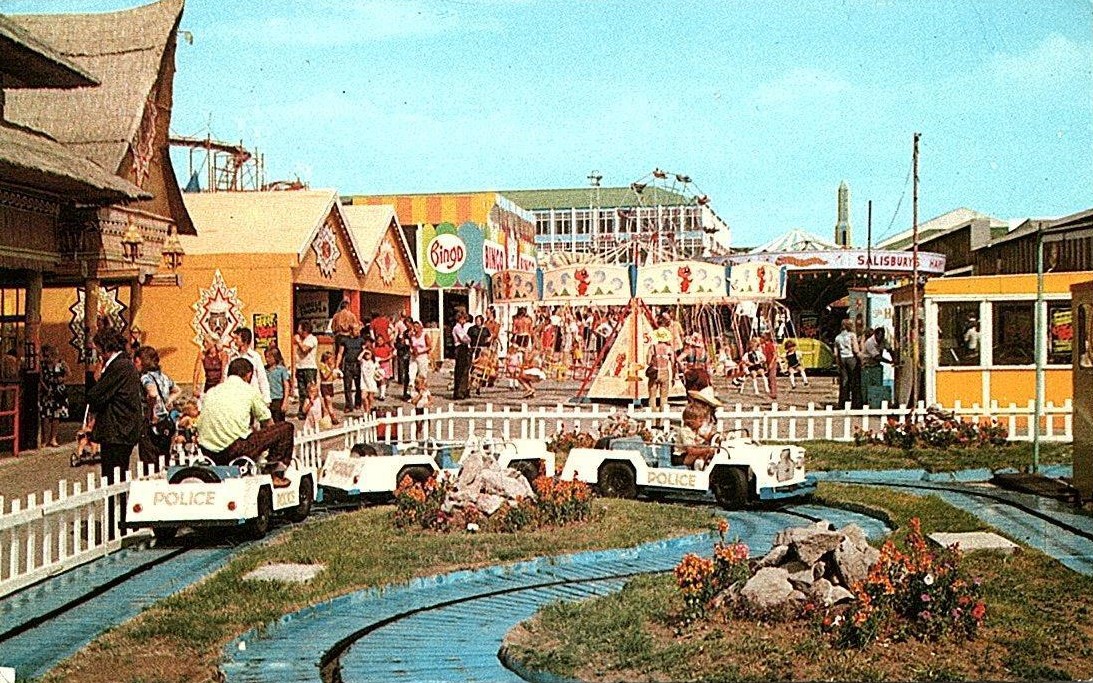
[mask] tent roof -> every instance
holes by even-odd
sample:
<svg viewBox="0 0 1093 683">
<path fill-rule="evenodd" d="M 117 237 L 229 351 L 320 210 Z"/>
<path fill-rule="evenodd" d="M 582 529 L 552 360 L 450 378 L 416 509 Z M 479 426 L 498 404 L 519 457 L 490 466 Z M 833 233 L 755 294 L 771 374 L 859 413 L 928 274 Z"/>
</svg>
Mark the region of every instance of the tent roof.
<svg viewBox="0 0 1093 683">
<path fill-rule="evenodd" d="M 840 246 L 822 239 L 801 229 L 793 229 L 783 235 L 752 249 L 748 253 L 767 253 L 784 252 L 840 250 Z"/>
<path fill-rule="evenodd" d="M 4 88 L 72 88 L 98 85 L 98 81 L 76 64 L 3 15 L 0 15 L 0 71 L 11 78 L 4 80 Z"/>
</svg>

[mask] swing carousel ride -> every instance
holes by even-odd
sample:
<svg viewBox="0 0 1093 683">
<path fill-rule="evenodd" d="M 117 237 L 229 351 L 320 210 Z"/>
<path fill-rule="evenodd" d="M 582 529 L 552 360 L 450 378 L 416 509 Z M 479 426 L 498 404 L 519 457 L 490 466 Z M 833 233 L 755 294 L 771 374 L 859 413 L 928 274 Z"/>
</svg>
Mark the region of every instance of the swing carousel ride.
<svg viewBox="0 0 1093 683">
<path fill-rule="evenodd" d="M 780 339 L 792 335 L 792 318 L 779 300 L 785 298 L 786 268 L 766 262 L 747 263 L 726 267 L 681 252 L 676 237 L 683 229 L 684 212 L 664 212 L 637 225 L 638 217 L 652 212 L 639 212 L 619 217 L 631 222 L 618 230 L 630 236 L 598 254 L 559 252 L 550 255 L 536 272 L 504 270 L 493 275 L 494 304 L 533 312 L 538 322 L 532 335 L 510 327 L 508 358 L 519 357 L 526 366 L 529 356 L 541 362 L 543 377 L 572 378 L 581 382 L 572 402 L 628 402 L 636 405 L 648 399 L 648 386 L 644 371 L 657 320 L 667 319 L 677 357 L 684 366 L 700 365 L 712 372 L 719 363 L 738 362 L 745 353 L 750 339 L 770 330 Z M 686 176 L 657 171 L 630 186 L 640 206 L 658 183 L 668 183 L 674 192 L 692 184 Z M 676 398 L 686 395 L 678 372 L 669 396 Z M 705 195 L 693 194 L 688 197 L 696 206 L 708 201 Z"/>
</svg>

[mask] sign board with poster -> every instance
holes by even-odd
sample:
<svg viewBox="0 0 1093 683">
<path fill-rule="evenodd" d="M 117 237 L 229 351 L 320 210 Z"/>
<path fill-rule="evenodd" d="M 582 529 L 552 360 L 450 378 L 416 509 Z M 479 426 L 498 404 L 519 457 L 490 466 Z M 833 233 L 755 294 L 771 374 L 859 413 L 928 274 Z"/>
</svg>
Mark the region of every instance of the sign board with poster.
<svg viewBox="0 0 1093 683">
<path fill-rule="evenodd" d="M 295 294 L 295 306 L 294 310 L 295 324 L 303 322 L 310 322 L 315 333 L 320 333 L 328 327 L 332 316 L 330 304 L 330 293 L 326 290 L 298 290 Z"/>
<path fill-rule="evenodd" d="M 786 282 L 786 271 L 785 267 L 759 261 L 754 261 L 731 266 L 729 273 L 729 286 L 728 293 L 731 298 L 737 299 L 772 300 L 785 298 Z"/>
<path fill-rule="evenodd" d="M 255 313 L 253 316 L 253 327 L 255 348 L 263 354 L 270 346 L 277 346 L 278 318 L 277 313 Z"/>
<path fill-rule="evenodd" d="M 1048 362 L 1054 364 L 1070 364 L 1072 359 L 1074 335 L 1072 310 L 1069 306 L 1065 307 L 1060 306 L 1050 308 Z"/>
</svg>

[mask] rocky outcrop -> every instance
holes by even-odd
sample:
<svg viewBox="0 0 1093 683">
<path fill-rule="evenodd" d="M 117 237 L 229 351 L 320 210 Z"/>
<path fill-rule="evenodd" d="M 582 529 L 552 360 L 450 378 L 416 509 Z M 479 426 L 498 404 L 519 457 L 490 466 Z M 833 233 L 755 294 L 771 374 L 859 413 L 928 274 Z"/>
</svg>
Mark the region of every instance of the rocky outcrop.
<svg viewBox="0 0 1093 683">
<path fill-rule="evenodd" d="M 828 522 L 821 521 L 810 526 L 788 528 L 776 534 L 771 552 L 750 564 L 753 575 L 740 586 L 734 585 L 730 594 L 763 609 L 809 600 L 821 605 L 828 606 L 855 599 L 851 589 L 853 584 L 866 578 L 870 568 L 879 558 L 879 551 L 869 545 L 863 529 L 852 524 L 837 530 Z"/>
<path fill-rule="evenodd" d="M 521 498 L 534 499 L 536 495 L 525 477 L 514 469 L 501 467 L 493 456 L 478 448 L 464 455 L 461 461 L 461 468 L 454 486 L 447 496 L 442 508 L 446 514 L 472 505 L 485 515 L 490 516 L 506 504 L 517 505 Z"/>
</svg>

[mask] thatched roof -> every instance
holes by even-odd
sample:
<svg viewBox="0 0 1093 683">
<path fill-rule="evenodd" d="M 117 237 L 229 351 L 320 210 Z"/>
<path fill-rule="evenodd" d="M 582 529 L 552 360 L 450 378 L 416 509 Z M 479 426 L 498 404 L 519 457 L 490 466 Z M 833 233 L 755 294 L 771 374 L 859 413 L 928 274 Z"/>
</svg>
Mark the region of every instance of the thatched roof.
<svg viewBox="0 0 1093 683">
<path fill-rule="evenodd" d="M 157 80 L 165 51 L 174 37 L 183 7 L 183 0 L 161 0 L 152 4 L 124 11 L 98 14 L 15 15 L 6 17 L 102 82 L 99 87 L 70 90 L 54 89 L 10 92 L 7 97 L 6 114 L 8 119 L 45 132 L 74 151 L 94 161 L 107 170 L 117 172 L 139 128 L 147 99 Z"/>
<path fill-rule="evenodd" d="M 97 204 L 146 199 L 152 196 L 125 180 L 105 170 L 88 160 L 72 153 L 64 146 L 42 135 L 0 122 L 0 178 L 33 188 L 45 188 L 83 202 Z"/>
<path fill-rule="evenodd" d="M 98 81 L 84 70 L 12 22 L 5 15 L 0 15 L 0 73 L 4 74 L 4 88 L 71 88 L 97 85 Z"/>
</svg>

